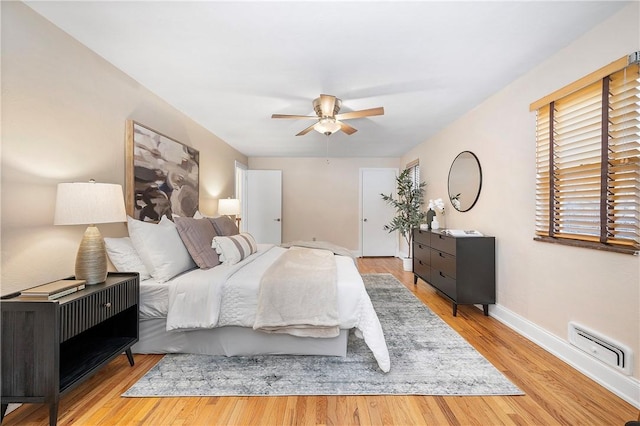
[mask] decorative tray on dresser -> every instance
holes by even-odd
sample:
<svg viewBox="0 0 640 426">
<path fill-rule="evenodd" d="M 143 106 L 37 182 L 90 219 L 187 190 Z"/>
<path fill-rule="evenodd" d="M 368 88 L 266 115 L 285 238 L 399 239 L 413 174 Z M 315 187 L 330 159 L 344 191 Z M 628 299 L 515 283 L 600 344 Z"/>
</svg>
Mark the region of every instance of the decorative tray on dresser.
<svg viewBox="0 0 640 426">
<path fill-rule="evenodd" d="M 94 285 L 88 285 L 83 289 L 54 300 L 30 300 L 17 293 L 4 296 L 0 301 L 1 323 L 1 414 L 3 418 L 9 403 L 49 403 L 49 425 L 56 425 L 60 395 L 78 385 L 121 353 L 126 352 L 130 365 L 134 363 L 131 346 L 139 340 L 139 275 L 135 273 L 109 273 L 106 282 Z"/>
<path fill-rule="evenodd" d="M 457 315 L 457 305 L 462 304 L 482 304 L 485 315 L 488 315 L 488 304 L 495 304 L 495 238 L 487 236 L 454 236 L 447 234 L 446 230 L 440 231 L 413 229 L 413 260 L 414 286 L 419 278 L 428 283 L 453 303 L 453 316 Z"/>
</svg>

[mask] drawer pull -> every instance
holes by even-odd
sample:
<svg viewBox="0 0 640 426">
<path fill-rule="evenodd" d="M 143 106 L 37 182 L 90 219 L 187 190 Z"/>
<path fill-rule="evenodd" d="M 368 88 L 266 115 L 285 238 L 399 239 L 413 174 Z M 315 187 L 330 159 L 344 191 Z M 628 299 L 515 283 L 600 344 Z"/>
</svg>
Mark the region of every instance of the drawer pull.
<svg viewBox="0 0 640 426">
<path fill-rule="evenodd" d="M 110 308 L 112 306 L 111 302 L 107 302 L 102 305 L 106 308 Z"/>
<path fill-rule="evenodd" d="M 421 249 L 423 249 L 423 246 L 420 244 L 418 244 L 418 247 Z"/>
<path fill-rule="evenodd" d="M 441 252 L 439 252 L 438 255 L 443 258 L 445 257 L 443 253 Z"/>
<path fill-rule="evenodd" d="M 445 278 L 445 275 L 440 271 L 439 270 L 439 275 L 444 278 Z"/>
</svg>

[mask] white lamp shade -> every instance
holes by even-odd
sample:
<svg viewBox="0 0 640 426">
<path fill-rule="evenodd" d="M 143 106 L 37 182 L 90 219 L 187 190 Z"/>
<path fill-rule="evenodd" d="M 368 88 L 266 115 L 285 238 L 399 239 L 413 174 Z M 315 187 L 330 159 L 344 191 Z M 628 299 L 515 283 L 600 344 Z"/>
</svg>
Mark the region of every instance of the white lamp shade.
<svg viewBox="0 0 640 426">
<path fill-rule="evenodd" d="M 77 183 L 58 183 L 54 222 L 55 225 L 81 225 L 118 222 L 126 222 L 126 215 L 122 187 L 118 184 L 113 184 L 89 182 L 81 182 Z"/>
<path fill-rule="evenodd" d="M 229 198 L 227 199 L 220 199 L 218 203 L 218 215 L 239 215 L 241 211 L 240 206 L 240 199 L 233 199 Z"/>
</svg>

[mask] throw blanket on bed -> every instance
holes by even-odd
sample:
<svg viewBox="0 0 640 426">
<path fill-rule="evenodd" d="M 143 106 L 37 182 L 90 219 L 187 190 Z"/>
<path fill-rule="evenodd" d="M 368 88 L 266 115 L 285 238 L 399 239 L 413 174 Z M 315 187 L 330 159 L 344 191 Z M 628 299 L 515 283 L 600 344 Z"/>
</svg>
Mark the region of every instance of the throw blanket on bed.
<svg viewBox="0 0 640 426">
<path fill-rule="evenodd" d="M 339 320 L 337 294 L 337 273 L 334 255 L 331 251 L 305 248 L 293 246 L 266 270 L 261 280 L 254 329 L 274 333 L 284 333 L 304 337 L 320 337 L 325 338 L 339 336 Z"/>
<path fill-rule="evenodd" d="M 343 247 L 328 242 L 322 241 L 295 241 L 279 245 L 284 248 L 297 247 L 301 247 L 312 248 L 317 249 L 328 250 L 332 252 L 337 255 L 345 256 L 354 259 L 353 254 L 347 249 Z"/>
</svg>

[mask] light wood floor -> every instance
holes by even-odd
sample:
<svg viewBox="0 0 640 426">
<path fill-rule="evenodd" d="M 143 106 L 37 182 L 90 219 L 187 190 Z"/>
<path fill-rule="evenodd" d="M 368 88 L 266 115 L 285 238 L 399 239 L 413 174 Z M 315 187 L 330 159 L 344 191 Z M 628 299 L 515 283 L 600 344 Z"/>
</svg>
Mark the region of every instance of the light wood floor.
<svg viewBox="0 0 640 426">
<path fill-rule="evenodd" d="M 628 421 L 638 419 L 639 411 L 632 406 L 492 318 L 483 316 L 479 309 L 469 306 L 459 306 L 457 318 L 451 317 L 451 305 L 421 281 L 414 287 L 412 274 L 402 271 L 400 260 L 391 258 L 368 258 L 357 260 L 361 273 L 392 273 L 511 380 L 525 392 L 526 396 L 456 397 L 385 396 L 243 397 L 137 398 L 120 398 L 121 394 L 149 370 L 162 357 L 158 355 L 135 355 L 136 365 L 130 368 L 123 354 L 86 382 L 62 397 L 58 425 L 209 425 L 220 424 L 253 425 L 315 424 L 330 425 L 368 424 L 413 425 L 623 425 Z M 48 425 L 48 410 L 44 405 L 25 404 L 5 418 L 2 425 Z"/>
</svg>

